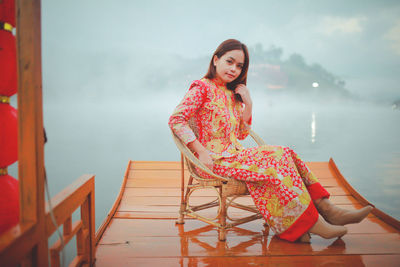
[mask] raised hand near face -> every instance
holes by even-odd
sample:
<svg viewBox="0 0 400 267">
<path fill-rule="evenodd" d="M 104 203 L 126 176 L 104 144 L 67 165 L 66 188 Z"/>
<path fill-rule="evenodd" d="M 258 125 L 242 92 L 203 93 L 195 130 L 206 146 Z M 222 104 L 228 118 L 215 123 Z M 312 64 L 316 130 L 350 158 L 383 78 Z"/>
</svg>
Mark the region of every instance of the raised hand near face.
<svg viewBox="0 0 400 267">
<path fill-rule="evenodd" d="M 248 105 L 252 106 L 252 99 L 251 99 L 249 91 L 246 85 L 242 84 L 240 84 L 236 87 L 235 92 L 235 93 L 240 95 L 243 101 L 243 102 L 246 106 Z"/>
</svg>

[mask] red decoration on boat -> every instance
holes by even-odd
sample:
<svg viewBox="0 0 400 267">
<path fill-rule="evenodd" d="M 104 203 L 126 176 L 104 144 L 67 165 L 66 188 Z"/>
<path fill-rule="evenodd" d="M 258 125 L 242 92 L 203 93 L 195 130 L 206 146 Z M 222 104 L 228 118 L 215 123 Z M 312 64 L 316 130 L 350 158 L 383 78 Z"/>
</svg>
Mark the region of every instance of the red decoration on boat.
<svg viewBox="0 0 400 267">
<path fill-rule="evenodd" d="M 15 26 L 15 1 L 13 0 L 4 0 L 0 1 L 0 21 L 2 22 L 6 22 L 10 23 L 14 28 Z"/>
<path fill-rule="evenodd" d="M 2 175 L 0 178 L 0 235 L 15 225 L 19 222 L 19 187 L 18 180 L 9 175 Z"/>
<path fill-rule="evenodd" d="M 12 30 L 15 25 L 15 0 L 0 0 L 0 235 L 15 225 L 19 223 L 19 188 L 18 181 L 7 173 L 7 167 L 17 161 L 18 157 L 18 143 L 17 139 L 18 133 L 17 110 L 9 105 L 9 97 L 13 95 L 17 92 L 17 67 L 16 44 L 15 36 L 12 34 Z"/>
<path fill-rule="evenodd" d="M 10 96 L 14 95 L 17 91 L 17 67 L 16 46 L 15 37 L 9 32 L 0 29 L 0 63 L 1 61 L 0 68 L 0 95 L 6 96 Z"/>
<path fill-rule="evenodd" d="M 17 139 L 18 133 L 17 110 L 8 104 L 0 104 L 0 168 L 6 167 L 12 164 L 17 161 L 18 157 L 18 148 Z"/>
</svg>

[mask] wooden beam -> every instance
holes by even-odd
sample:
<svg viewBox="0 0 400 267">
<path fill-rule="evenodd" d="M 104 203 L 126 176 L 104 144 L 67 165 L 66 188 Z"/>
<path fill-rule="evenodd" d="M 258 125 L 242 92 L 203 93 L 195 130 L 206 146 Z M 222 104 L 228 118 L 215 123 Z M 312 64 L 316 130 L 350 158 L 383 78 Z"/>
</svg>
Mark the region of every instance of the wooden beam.
<svg viewBox="0 0 400 267">
<path fill-rule="evenodd" d="M 37 244 L 33 249 L 34 266 L 48 266 L 48 251 L 47 238 L 45 230 L 45 222 L 44 165 L 44 144 L 43 125 L 42 102 L 42 81 L 41 58 L 41 5 L 40 0 L 18 0 L 16 8 L 17 12 L 17 37 L 18 69 L 18 112 L 19 134 L 18 140 L 19 144 L 19 158 L 20 204 L 20 223 L 23 225 L 27 223 L 37 222 L 33 230 L 35 236 L 39 237 Z"/>
<path fill-rule="evenodd" d="M 16 266 L 20 261 L 22 256 L 31 254 L 33 248 L 36 246 L 37 242 L 36 243 L 37 235 L 35 229 L 36 228 L 34 223 L 25 223 L 24 225 L 20 224 L 12 228 L 8 231 L 3 234 L 0 239 L 0 260 L 1 266 Z"/>
</svg>

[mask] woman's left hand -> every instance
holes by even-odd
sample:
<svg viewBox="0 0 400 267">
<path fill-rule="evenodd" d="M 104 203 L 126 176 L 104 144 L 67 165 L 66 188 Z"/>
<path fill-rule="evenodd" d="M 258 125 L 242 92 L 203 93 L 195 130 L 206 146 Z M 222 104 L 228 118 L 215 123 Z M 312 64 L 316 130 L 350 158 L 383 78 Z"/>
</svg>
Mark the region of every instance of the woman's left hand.
<svg viewBox="0 0 400 267">
<path fill-rule="evenodd" d="M 245 84 L 240 84 L 236 87 L 235 92 L 235 93 L 240 95 L 242 99 L 244 104 L 247 105 L 252 105 L 252 99 L 251 99 L 249 91 Z"/>
</svg>

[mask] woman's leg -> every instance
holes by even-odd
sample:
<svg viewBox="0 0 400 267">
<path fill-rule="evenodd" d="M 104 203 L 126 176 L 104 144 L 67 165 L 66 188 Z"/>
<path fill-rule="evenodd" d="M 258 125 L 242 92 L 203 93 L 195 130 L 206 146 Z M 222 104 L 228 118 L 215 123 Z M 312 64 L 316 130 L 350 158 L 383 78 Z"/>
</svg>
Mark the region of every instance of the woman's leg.
<svg viewBox="0 0 400 267">
<path fill-rule="evenodd" d="M 321 199 L 325 198 L 329 198 L 330 194 L 320 183 L 316 176 L 312 172 L 301 158 L 292 149 L 288 147 L 282 148 L 287 151 L 286 156 L 287 154 L 287 160 L 291 162 L 296 169 L 303 181 L 306 186 L 311 198 L 314 202 Z"/>
<path fill-rule="evenodd" d="M 334 225 L 343 225 L 362 222 L 361 221 L 367 217 L 369 213 L 373 210 L 373 207 L 369 205 L 358 210 L 348 210 L 340 208 L 332 203 L 329 199 L 323 198 L 315 201 L 315 205 L 320 214 L 324 217 L 325 220 Z"/>
<path fill-rule="evenodd" d="M 333 204 L 329 199 L 329 193 L 324 193 L 325 189 L 321 186 L 318 180 L 296 153 L 290 148 L 285 148 L 289 150 L 291 156 L 294 163 L 304 182 L 319 213 L 323 216 L 325 220 L 334 225 L 344 225 L 352 223 L 358 223 L 362 221 L 372 211 L 373 207 L 371 206 L 367 206 L 361 209 L 357 210 L 348 210 L 342 209 Z"/>
<path fill-rule="evenodd" d="M 289 148 L 284 148 L 289 151 L 292 160 L 304 182 L 317 209 L 319 213 L 323 216 L 325 220 L 334 225 L 343 225 L 353 223 L 358 223 L 361 221 L 372 211 L 373 207 L 371 206 L 367 206 L 359 210 L 348 210 L 342 209 L 333 204 L 329 199 L 329 193 L 322 187 L 313 173 L 309 169 L 306 165 L 300 158 L 293 150 Z"/>
<path fill-rule="evenodd" d="M 294 241 L 310 230 L 319 220 L 318 212 L 313 203 L 308 189 L 312 184 L 306 185 L 295 164 L 289 149 L 278 146 L 260 146 L 262 147 L 246 149 L 234 157 L 215 161 L 214 172 L 223 176 L 232 177 L 237 179 L 246 181 L 250 193 L 256 205 L 273 231 L 283 239 Z M 318 186 L 314 191 L 316 195 L 325 196 L 330 196 L 322 186 Z M 305 174 L 306 178 L 310 177 L 310 174 Z M 346 228 L 341 228 L 342 232 Z"/>
</svg>

